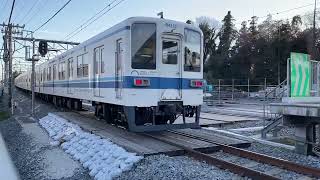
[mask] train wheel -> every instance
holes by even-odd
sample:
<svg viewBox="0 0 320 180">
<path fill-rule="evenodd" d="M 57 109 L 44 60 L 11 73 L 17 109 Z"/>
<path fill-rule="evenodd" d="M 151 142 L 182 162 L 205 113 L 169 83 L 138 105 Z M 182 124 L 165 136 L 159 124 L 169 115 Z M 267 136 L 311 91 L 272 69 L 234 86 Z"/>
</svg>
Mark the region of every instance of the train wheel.
<svg viewBox="0 0 320 180">
<path fill-rule="evenodd" d="M 110 123 L 108 124 L 112 123 L 111 109 L 110 108 L 107 104 L 103 104 L 102 107 L 103 105 L 103 116 L 107 123 Z"/>
</svg>

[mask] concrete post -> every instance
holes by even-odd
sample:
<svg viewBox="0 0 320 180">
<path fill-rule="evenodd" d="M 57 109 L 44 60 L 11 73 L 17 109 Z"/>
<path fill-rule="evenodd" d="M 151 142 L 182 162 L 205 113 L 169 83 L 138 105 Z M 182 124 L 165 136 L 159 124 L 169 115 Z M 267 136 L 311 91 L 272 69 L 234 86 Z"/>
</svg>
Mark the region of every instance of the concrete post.
<svg viewBox="0 0 320 180">
<path fill-rule="evenodd" d="M 248 77 L 248 84 L 247 82 L 248 86 L 248 99 L 250 96 L 250 79 Z"/>
<path fill-rule="evenodd" d="M 312 153 L 312 144 L 308 143 L 309 142 L 313 143 L 315 139 L 314 134 L 315 127 L 314 124 L 306 124 L 299 126 L 295 126 L 295 138 L 296 140 L 295 145 L 295 149 L 297 153 L 308 155 Z"/>
<path fill-rule="evenodd" d="M 234 79 L 232 79 L 232 100 L 234 100 Z"/>
<path fill-rule="evenodd" d="M 221 104 L 221 86 L 220 88 L 221 84 L 221 79 L 217 80 L 219 81 L 218 84 L 218 103 Z"/>
</svg>

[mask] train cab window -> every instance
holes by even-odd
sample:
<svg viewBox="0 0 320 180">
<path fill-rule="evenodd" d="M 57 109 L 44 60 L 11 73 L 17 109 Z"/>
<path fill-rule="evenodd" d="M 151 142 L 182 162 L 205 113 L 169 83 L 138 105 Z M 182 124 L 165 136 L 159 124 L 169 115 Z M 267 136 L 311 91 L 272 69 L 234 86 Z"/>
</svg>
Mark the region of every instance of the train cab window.
<svg viewBox="0 0 320 180">
<path fill-rule="evenodd" d="M 178 56 L 178 43 L 177 41 L 169 40 L 163 40 L 162 45 L 162 63 L 165 64 L 177 64 Z"/>
<path fill-rule="evenodd" d="M 136 23 L 132 25 L 131 40 L 131 44 L 132 64 L 132 68 L 135 69 L 156 69 L 156 25 L 151 23 Z"/>
<path fill-rule="evenodd" d="M 200 33 L 193 30 L 185 29 L 185 35 L 184 33 L 185 39 L 185 57 L 184 70 L 187 71 L 200 72 L 201 66 L 201 37 Z"/>
</svg>

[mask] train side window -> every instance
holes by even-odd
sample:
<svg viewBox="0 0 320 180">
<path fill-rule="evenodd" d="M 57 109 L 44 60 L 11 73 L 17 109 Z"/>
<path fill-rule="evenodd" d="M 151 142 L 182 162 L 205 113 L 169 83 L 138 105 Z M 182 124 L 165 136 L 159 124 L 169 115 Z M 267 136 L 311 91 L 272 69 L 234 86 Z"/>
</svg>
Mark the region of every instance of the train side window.
<svg viewBox="0 0 320 180">
<path fill-rule="evenodd" d="M 88 76 L 88 72 L 89 66 L 88 61 L 87 54 L 83 54 L 82 57 L 83 62 L 82 60 L 82 65 L 83 71 L 82 69 L 83 73 L 83 77 L 87 77 Z"/>
<path fill-rule="evenodd" d="M 65 62 L 60 62 L 62 63 L 59 63 L 58 69 L 59 73 L 58 77 L 59 75 L 59 80 L 64 80 L 65 78 Z"/>
<path fill-rule="evenodd" d="M 82 77 L 83 72 L 82 63 L 83 59 L 82 61 L 83 56 L 81 55 L 79 56 L 77 56 L 77 77 Z"/>
<path fill-rule="evenodd" d="M 101 67 L 101 71 L 99 72 L 104 73 L 105 71 L 105 66 L 104 68 L 105 65 L 105 61 L 104 63 L 105 59 L 104 57 L 103 59 L 103 52 L 104 48 L 102 47 L 100 47 L 100 53 Z"/>
<path fill-rule="evenodd" d="M 99 57 L 100 59 L 99 52 L 99 48 L 95 48 L 94 51 L 94 70 L 95 74 L 99 74 L 98 67 L 99 69 Z"/>
<path fill-rule="evenodd" d="M 51 71 L 51 67 L 49 67 L 47 73 L 47 77 L 48 81 L 51 81 L 51 76 L 52 72 Z"/>
<path fill-rule="evenodd" d="M 199 32 L 193 30 L 185 29 L 185 34 L 184 32 L 185 40 L 185 50 L 184 54 L 185 58 L 184 69 L 186 71 L 200 72 L 201 62 L 201 36 Z"/>
<path fill-rule="evenodd" d="M 43 80 L 45 83 L 46 79 L 46 77 L 45 79 L 46 75 L 46 71 L 44 67 L 43 72 Z"/>
<path fill-rule="evenodd" d="M 94 50 L 94 72 L 97 74 L 106 72 L 105 71 L 105 66 L 104 68 L 105 64 L 104 61 L 105 59 L 103 57 L 103 50 L 104 50 L 103 46 L 99 46 L 101 47 L 96 47 Z"/>
<path fill-rule="evenodd" d="M 56 64 L 53 65 L 53 71 L 52 69 L 53 73 L 53 80 L 56 80 Z"/>
<path fill-rule="evenodd" d="M 73 76 L 73 58 L 69 58 L 68 61 L 68 78 L 72 78 Z"/>
<path fill-rule="evenodd" d="M 132 66 L 133 69 L 156 69 L 156 24 L 150 23 L 134 23 L 132 26 L 131 38 L 131 42 Z"/>
</svg>

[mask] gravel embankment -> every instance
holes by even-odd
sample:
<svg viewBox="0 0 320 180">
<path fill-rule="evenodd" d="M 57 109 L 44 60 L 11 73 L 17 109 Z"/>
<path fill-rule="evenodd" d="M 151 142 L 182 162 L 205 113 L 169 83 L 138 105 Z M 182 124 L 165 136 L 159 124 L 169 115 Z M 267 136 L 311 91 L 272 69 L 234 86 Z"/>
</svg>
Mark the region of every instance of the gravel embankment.
<svg viewBox="0 0 320 180">
<path fill-rule="evenodd" d="M 3 136 L 12 159 L 17 169 L 21 179 L 38 179 L 42 180 L 53 179 L 90 179 L 85 169 L 81 168 L 66 155 L 62 154 L 60 149 L 53 147 L 49 144 L 49 141 L 45 143 L 39 139 L 36 141 L 32 134 L 27 133 L 15 119 L 11 119 L 0 122 L 0 131 Z M 40 135 L 46 136 L 46 134 L 44 133 Z M 43 137 L 39 137 L 40 138 L 45 138 Z"/>
<path fill-rule="evenodd" d="M 87 170 L 81 167 L 78 162 L 73 160 L 59 148 L 51 145 L 50 140 L 46 132 L 38 124 L 35 119 L 30 118 L 30 98 L 25 94 L 20 92 L 16 92 L 15 95 L 18 105 L 15 111 L 15 115 L 9 119 L 0 122 L 0 131 L 5 141 L 12 160 L 22 180 L 27 179 L 47 180 L 54 179 L 68 180 L 81 179 L 91 179 Z M 44 104 L 40 101 L 37 101 L 36 108 L 37 117 L 40 117 L 54 110 L 53 106 Z"/>
<path fill-rule="evenodd" d="M 238 176 L 230 172 L 219 169 L 213 166 L 208 165 L 204 163 L 193 160 L 187 157 L 170 157 L 163 155 L 157 155 L 155 156 L 150 156 L 145 158 L 134 166 L 130 171 L 124 172 L 121 176 L 115 179 L 121 180 L 124 179 L 160 179 L 167 180 L 171 179 L 180 180 L 196 179 L 201 180 L 205 180 L 209 179 L 211 180 L 218 179 L 216 180 L 239 179 L 247 179 Z"/>
</svg>

